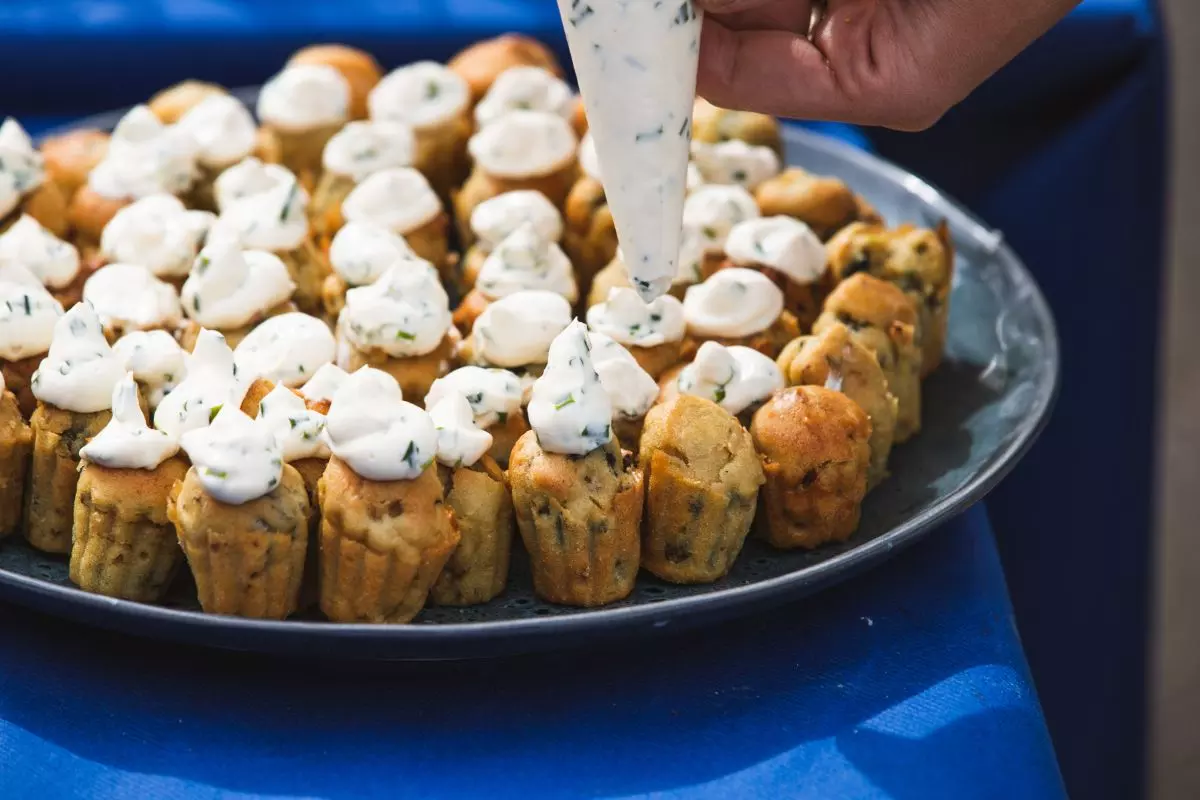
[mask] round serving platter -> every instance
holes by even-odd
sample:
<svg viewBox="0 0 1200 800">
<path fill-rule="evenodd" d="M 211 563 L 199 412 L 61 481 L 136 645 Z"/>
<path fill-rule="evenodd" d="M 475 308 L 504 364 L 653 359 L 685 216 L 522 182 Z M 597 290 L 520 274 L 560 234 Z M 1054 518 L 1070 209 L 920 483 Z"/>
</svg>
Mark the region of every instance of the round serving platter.
<svg viewBox="0 0 1200 800">
<path fill-rule="evenodd" d="M 0 596 L 52 614 L 132 634 L 231 649 L 339 658 L 413 660 L 485 657 L 572 646 L 620 636 L 694 626 L 806 595 L 880 562 L 983 497 L 1019 461 L 1045 424 L 1058 389 L 1059 351 L 1052 315 L 1033 279 L 1002 238 L 923 181 L 878 158 L 833 139 L 790 126 L 785 129 L 788 162 L 819 174 L 837 175 L 872 202 L 891 224 L 910 222 L 929 227 L 947 219 L 958 254 L 946 362 L 925 382 L 923 431 L 916 438 L 892 451 L 889 479 L 865 498 L 860 529 L 848 543 L 808 552 L 779 552 L 751 538 L 729 576 L 713 585 L 678 587 L 642 574 L 630 599 L 590 611 L 545 604 L 534 595 L 524 553 L 515 553 L 508 591 L 487 605 L 463 609 L 427 608 L 412 624 L 396 626 L 332 624 L 313 616 L 273 622 L 201 614 L 185 574 L 163 606 L 145 605 L 84 593 L 68 582 L 66 560 L 35 552 L 17 535 L 0 543 Z M 72 127 L 113 127 L 120 112 L 77 121 Z"/>
</svg>

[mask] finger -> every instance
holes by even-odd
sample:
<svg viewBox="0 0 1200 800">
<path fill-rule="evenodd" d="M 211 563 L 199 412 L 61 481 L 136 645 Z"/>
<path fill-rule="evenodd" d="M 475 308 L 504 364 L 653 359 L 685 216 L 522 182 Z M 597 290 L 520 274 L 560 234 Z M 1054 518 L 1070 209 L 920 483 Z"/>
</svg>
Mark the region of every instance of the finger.
<svg viewBox="0 0 1200 800">
<path fill-rule="evenodd" d="M 740 12 L 772 4 L 779 0 L 695 0 L 695 4 L 706 12 L 716 14 L 727 14 Z"/>
<path fill-rule="evenodd" d="M 756 7 L 725 13 L 712 14 L 721 25 L 733 31 L 756 30 L 776 30 L 805 35 L 809 30 L 812 19 L 812 0 L 776 0 Z"/>
</svg>

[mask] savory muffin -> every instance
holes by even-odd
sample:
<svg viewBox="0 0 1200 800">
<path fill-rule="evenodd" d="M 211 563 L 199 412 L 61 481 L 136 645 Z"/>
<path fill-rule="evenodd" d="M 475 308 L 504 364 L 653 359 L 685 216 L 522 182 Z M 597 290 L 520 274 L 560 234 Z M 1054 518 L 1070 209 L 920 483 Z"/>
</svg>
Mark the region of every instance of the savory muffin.
<svg viewBox="0 0 1200 800">
<path fill-rule="evenodd" d="M 802 330 L 809 329 L 819 314 L 828 286 L 824 246 L 807 225 L 790 217 L 778 216 L 746 220 L 733 226 L 725 243 L 725 249 L 730 263 L 736 266 L 754 269 L 769 277 L 783 292 L 785 308 L 795 316 Z"/>
<path fill-rule="evenodd" d="M 759 271 L 736 267 L 721 270 L 702 283 L 689 287 L 682 303 L 687 332 L 682 354 L 685 359 L 691 358 L 705 341 L 713 341 L 726 345 L 737 345 L 749 347 L 774 358 L 785 345 L 799 334 L 800 328 L 794 315 L 785 309 L 784 294 L 772 280 Z"/>
<path fill-rule="evenodd" d="M 480 203 L 472 212 L 469 223 L 473 241 L 467 248 L 463 257 L 457 264 L 457 270 L 451 282 L 460 298 L 466 296 L 474 287 L 487 258 L 509 237 L 526 224 L 532 225 L 538 241 L 556 243 L 563 241 L 563 216 L 544 195 L 534 190 L 517 190 L 499 195 Z"/>
<path fill-rule="evenodd" d="M 856 221 L 878 221 L 876 212 L 841 180 L 835 177 L 815 175 L 799 167 L 788 167 L 782 172 L 763 182 L 756 188 L 754 196 L 764 216 L 788 216 L 803 222 L 824 242 L 844 227 Z"/>
<path fill-rule="evenodd" d="M 172 85 L 154 94 L 146 103 L 147 108 L 163 123 L 168 125 L 177 123 L 185 114 L 209 98 L 216 96 L 227 96 L 227 90 L 220 86 L 209 82 L 188 79 Z"/>
<path fill-rule="evenodd" d="M 135 201 L 117 212 L 105 227 L 101 236 L 97 266 L 112 263 L 134 264 L 146 268 L 157 278 L 171 284 L 177 289 L 182 287 L 216 218 L 212 212 L 189 210 L 179 198 L 168 194 L 155 194 Z"/>
<path fill-rule="evenodd" d="M 351 86 L 340 70 L 325 63 L 289 63 L 283 70 L 263 84 L 257 100 L 257 115 L 264 128 L 278 144 L 281 163 L 303 180 L 312 181 L 320 168 L 322 153 L 327 142 L 350 118 Z"/>
<path fill-rule="evenodd" d="M 349 117 L 353 120 L 362 120 L 368 115 L 367 98 L 370 92 L 380 80 L 382 76 L 382 69 L 372 55 L 360 49 L 341 44 L 316 44 L 302 48 L 294 53 L 288 60 L 288 64 L 312 64 L 332 67 L 340 73 L 349 86 Z"/>
<path fill-rule="evenodd" d="M 707 144 L 715 144 L 731 141 L 740 141 L 752 145 L 768 148 L 780 159 L 783 155 L 783 142 L 779 122 L 773 117 L 763 114 L 722 109 L 698 97 L 694 105 L 692 135 L 694 141 Z"/>
<path fill-rule="evenodd" d="M 319 241 L 328 241 L 344 224 L 343 203 L 357 185 L 375 173 L 388 169 L 413 166 L 416 150 L 416 139 L 411 127 L 404 123 L 389 121 L 355 121 L 349 123 L 331 138 L 325 147 L 322 156 L 322 170 L 316 183 L 309 209 L 309 215 L 314 233 Z"/>
<path fill-rule="evenodd" d="M 516 374 L 504 369 L 463 366 L 435 381 L 424 399 L 424 406 L 429 409 L 443 402 L 449 394 L 460 394 L 470 406 L 476 427 L 488 433 L 493 439 L 487 455 L 501 467 L 507 469 L 511 452 L 516 442 L 529 428 L 523 412 L 524 387 Z"/>
<path fill-rule="evenodd" d="M 69 308 L 81 299 L 84 283 L 91 273 L 92 264 L 85 265 L 76 247 L 56 236 L 31 216 L 23 215 L 0 235 L 0 280 L 14 268 L 26 270 L 34 275 L 64 308 Z"/>
<path fill-rule="evenodd" d="M 66 236 L 69 229 L 67 198 L 59 184 L 48 178 L 44 157 L 34 146 L 32 140 L 18 122 L 10 116 L 0 127 L 0 231 L 9 226 L 23 215 L 29 215 L 58 237 Z"/>
<path fill-rule="evenodd" d="M 675 368 L 667 372 L 660 381 L 660 400 L 665 404 L 681 394 L 696 396 L 709 400 L 735 416 L 748 428 L 754 413 L 770 396 L 784 387 L 784 378 L 778 367 L 770 357 L 750 348 L 737 345 L 726 347 L 715 342 L 705 342 L 700 348 L 693 362 Z"/>
<path fill-rule="evenodd" d="M 323 317 L 332 323 L 344 307 L 346 294 L 351 288 L 371 285 L 398 261 L 424 260 L 415 254 L 402 237 L 383 227 L 367 222 L 350 222 L 341 227 L 333 238 L 328 250 L 331 273 L 322 285 Z"/>
<path fill-rule="evenodd" d="M 247 107 L 237 97 L 219 92 L 206 97 L 183 114 L 175 126 L 190 137 L 196 161 L 197 177 L 188 195 L 188 204 L 193 208 L 206 211 L 216 211 L 215 180 L 226 170 L 252 155 L 267 161 L 279 161 L 280 154 L 273 134 L 259 128 Z"/>
<path fill-rule="evenodd" d="M 32 446 L 32 433 L 20 410 L 15 395 L 4 387 L 3 376 L 0 372 L 0 539 L 12 534 L 20 524 L 26 480 Z"/>
<path fill-rule="evenodd" d="M 110 133 L 98 129 L 82 128 L 45 138 L 42 143 L 41 150 L 47 176 L 58 185 L 65 200 L 69 203 L 75 192 L 87 182 L 88 175 L 106 156 L 110 139 Z"/>
<path fill-rule="evenodd" d="M 385 169 L 368 176 L 349 193 L 342 204 L 342 215 L 347 222 L 360 222 L 383 228 L 403 238 L 412 251 L 435 266 L 439 272 L 449 278 L 452 274 L 449 252 L 449 218 L 437 194 L 423 175 L 415 169 L 402 167 Z"/>
<path fill-rule="evenodd" d="M 732 230 L 760 217 L 760 211 L 752 195 L 742 186 L 712 184 L 700 186 L 688 194 L 684 206 L 684 242 L 680 259 L 680 275 L 677 282 L 698 283 L 708 278 L 726 262 L 728 241 Z"/>
<path fill-rule="evenodd" d="M 560 78 L 564 74 L 556 58 L 547 47 L 533 38 L 514 33 L 510 33 L 478 42 L 455 55 L 448 63 L 448 67 L 465 81 L 468 87 L 473 103 L 483 98 L 499 75 L 516 66 L 531 66 L 543 69 Z"/>
<path fill-rule="evenodd" d="M 0 269 L 0 372 L 3 376 L 7 390 L 15 396 L 23 415 L 28 419 L 34 412 L 36 401 L 31 389 L 31 380 L 51 345 L 56 324 L 63 313 L 63 306 L 47 292 L 36 277 L 18 265 L 2 265 Z"/>
<path fill-rule="evenodd" d="M 683 341 L 686 330 L 682 304 L 674 297 L 666 294 L 646 304 L 632 288 L 613 288 L 604 302 L 593 306 L 587 311 L 587 324 L 592 331 L 606 335 L 626 348 L 640 366 L 656 380 L 672 367 L 680 363 Z"/>
</svg>

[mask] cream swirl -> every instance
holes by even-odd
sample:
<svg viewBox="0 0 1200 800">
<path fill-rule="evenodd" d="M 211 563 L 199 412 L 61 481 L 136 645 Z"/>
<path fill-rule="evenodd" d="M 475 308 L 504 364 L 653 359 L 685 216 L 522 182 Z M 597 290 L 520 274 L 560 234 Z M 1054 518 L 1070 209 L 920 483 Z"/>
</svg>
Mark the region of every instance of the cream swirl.
<svg viewBox="0 0 1200 800">
<path fill-rule="evenodd" d="M 621 344 L 647 348 L 682 340 L 686 330 L 682 304 L 676 297 L 664 295 L 646 304 L 635 290 L 625 287 L 617 287 L 610 290 L 606 302 L 592 306 L 587 313 L 587 324 L 593 330 L 613 339 Z"/>
<path fill-rule="evenodd" d="M 116 383 L 111 396 L 112 417 L 105 427 L 80 450 L 80 458 L 107 468 L 153 470 L 179 451 L 179 442 L 166 432 L 150 428 L 139 404 L 139 389 L 131 372 Z"/>
<path fill-rule="evenodd" d="M 773 150 L 767 147 L 752 145 L 740 140 L 730 140 L 717 143 L 692 142 L 692 160 L 706 183 L 742 186 L 750 191 L 780 172 L 781 166 L 779 158 Z"/>
<path fill-rule="evenodd" d="M 186 277 L 203 241 L 216 217 L 210 212 L 188 210 L 178 198 L 168 194 L 157 194 L 142 198 L 119 210 L 104 228 L 100 244 L 102 255 L 109 261 L 143 265 L 156 276 L 164 278 Z"/>
<path fill-rule="evenodd" d="M 470 89 L 462 78 L 442 64 L 430 61 L 420 61 L 394 70 L 383 77 L 368 95 L 368 108 L 372 119 L 404 122 L 421 131 L 436 127 L 457 117 L 465 111 L 470 101 Z"/>
<path fill-rule="evenodd" d="M 238 407 L 248 387 L 247 383 L 238 378 L 232 352 L 221 333 L 205 329 L 200 332 L 191 355 L 187 360 L 187 375 L 158 405 L 153 418 L 155 427 L 176 436 L 208 425 L 216 413 L 226 406 Z"/>
<path fill-rule="evenodd" d="M 274 387 L 259 403 L 258 416 L 263 423 L 274 430 L 281 446 L 283 461 L 291 462 L 309 458 L 327 459 L 330 455 L 329 448 L 322 435 L 326 426 L 326 416 L 316 411 L 308 409 L 303 398 L 280 383 Z"/>
<path fill-rule="evenodd" d="M 523 226 L 527 224 L 532 225 L 539 238 L 545 241 L 558 242 L 563 236 L 563 220 L 561 214 L 543 193 L 533 190 L 518 190 L 504 193 L 484 201 L 474 208 L 470 218 L 470 227 L 485 249 L 490 251 Z"/>
<path fill-rule="evenodd" d="M 293 250 L 302 245 L 309 233 L 307 211 L 309 196 L 294 175 L 289 174 L 290 178 L 259 192 L 255 192 L 223 206 L 221 214 L 214 227 L 214 231 L 233 234 L 244 247 L 272 252 L 284 252 Z"/>
<path fill-rule="evenodd" d="M 350 375 L 335 394 L 327 417 L 326 440 L 333 454 L 343 461 L 359 476 L 374 481 L 413 480 L 434 462 L 437 452 L 438 437 L 433 421 L 425 411 L 403 400 L 401 389 L 393 377 L 379 370 L 363 367 Z"/>
<path fill-rule="evenodd" d="M 443 213 L 441 201 L 424 176 L 413 168 L 392 168 L 375 173 L 357 185 L 343 201 L 342 214 L 347 222 L 357 221 L 376 225 L 402 235 L 410 233 L 435 220 Z"/>
<path fill-rule="evenodd" d="M 689 195 L 684 204 L 684 225 L 697 237 L 705 252 L 720 253 L 724 251 L 726 240 L 735 226 L 747 220 L 757 219 L 760 215 L 759 207 L 751 194 L 741 186 L 712 184 L 700 187 Z"/>
<path fill-rule="evenodd" d="M 540 290 L 551 291 L 562 296 L 572 303 L 579 297 L 571 261 L 558 245 L 541 237 L 532 223 L 525 223 L 500 243 L 486 258 L 476 279 L 476 288 L 489 299 L 495 300 L 524 290 Z"/>
<path fill-rule="evenodd" d="M 250 196 L 283 186 L 291 186 L 295 181 L 295 175 L 284 166 L 276 164 L 266 164 L 254 157 L 247 157 L 236 164 L 224 170 L 214 181 L 214 196 L 218 209 L 223 211 L 238 201 Z"/>
<path fill-rule="evenodd" d="M 593 363 L 612 405 L 614 418 L 637 419 L 644 417 L 657 400 L 659 393 L 659 386 L 652 376 L 644 370 L 630 352 L 615 340 L 601 333 L 589 332 L 590 339 Z"/>
<path fill-rule="evenodd" d="M 289 300 L 295 287 L 283 262 L 274 254 L 253 250 L 243 251 L 234 239 L 218 238 L 201 251 L 181 292 L 184 309 L 190 318 L 209 328 L 231 330 L 247 325 L 256 317 Z"/>
<path fill-rule="evenodd" d="M 546 368 L 534 384 L 528 408 L 528 418 L 542 448 L 548 452 L 572 455 L 584 455 L 608 443 L 612 437 L 613 405 L 593 363 L 591 345 L 586 327 L 580 321 L 574 321 L 552 341 Z"/>
<path fill-rule="evenodd" d="M 767 218 L 747 220 L 734 226 L 725 244 L 725 251 L 732 262 L 741 266 L 765 266 L 780 272 L 796 283 L 809 284 L 821 278 L 826 268 L 826 250 L 821 241 L 805 223 L 787 216 L 775 216 Z"/>
<path fill-rule="evenodd" d="M 163 193 L 178 195 L 184 193 L 192 184 L 197 173 L 193 151 L 194 145 L 186 134 L 175 128 L 164 125 L 145 105 L 139 105 L 127 112 L 114 129 L 105 157 L 88 175 L 88 186 L 97 194 L 114 199 L 136 199 Z"/>
<path fill-rule="evenodd" d="M 516 110 L 530 110 L 552 113 L 568 121 L 572 119 L 575 107 L 575 95 L 566 83 L 542 68 L 522 65 L 511 67 L 498 75 L 488 91 L 475 108 L 475 120 L 480 127 L 490 124 L 506 114 Z"/>
<path fill-rule="evenodd" d="M 38 400 L 61 409 L 81 413 L 93 413 L 109 409 L 114 385 L 126 374 L 122 362 L 107 342 L 99 317 L 89 303 L 81 302 L 68 311 L 55 324 L 53 338 L 47 355 L 31 379 L 32 392 Z"/>
<path fill-rule="evenodd" d="M 416 150 L 416 141 L 412 128 L 407 124 L 391 121 L 351 121 L 330 139 L 323 150 L 322 161 L 324 168 L 334 174 L 359 182 L 371 175 L 384 169 L 412 166 Z"/>
<path fill-rule="evenodd" d="M 330 245 L 329 256 L 332 268 L 349 286 L 360 286 L 372 283 L 398 261 L 419 260 L 403 238 L 399 235 L 377 225 L 361 222 L 348 222 L 337 232 Z"/>
<path fill-rule="evenodd" d="M 230 95 L 221 93 L 208 96 L 184 113 L 177 123 L 177 127 L 189 136 L 194 146 L 194 153 L 199 163 L 211 169 L 223 169 L 250 155 L 257 145 L 257 127 L 251 113 L 241 101 Z"/>
<path fill-rule="evenodd" d="M 522 179 L 548 175 L 570 165 L 575 161 L 578 144 L 574 131 L 569 123 L 561 117 L 547 112 L 518 110 L 509 112 L 483 128 L 469 140 L 468 149 L 477 166 L 489 175 L 503 178 Z"/>
<path fill-rule="evenodd" d="M 578 160 L 580 168 L 585 175 L 598 182 L 603 184 L 602 172 L 593 136 L 590 131 L 581 138 L 578 150 Z"/>
<path fill-rule="evenodd" d="M 23 266 L 35 275 L 44 286 L 53 289 L 62 289 L 74 281 L 80 270 L 80 257 L 77 249 L 69 243 L 60 239 L 41 225 L 35 218 L 23 214 L 7 231 L 0 235 L 0 264 L 14 263 Z"/>
<path fill-rule="evenodd" d="M 32 141 L 21 125 L 14 118 L 8 117 L 0 127 L 0 218 L 5 217 L 17 207 L 25 195 L 40 186 L 45 181 L 45 171 L 43 158 L 33 145 Z"/>
<path fill-rule="evenodd" d="M 290 64 L 262 86 L 257 103 L 257 115 L 264 123 L 285 131 L 304 131 L 320 127 L 337 125 L 346 121 L 350 102 L 350 86 L 341 73 L 331 66 L 323 64 Z"/>
<path fill-rule="evenodd" d="M 493 439 L 491 434 L 477 427 L 471 406 L 465 398 L 455 393 L 449 393 L 429 409 L 429 414 L 436 428 L 438 440 L 437 449 L 437 460 L 448 467 L 472 466 L 492 447 Z"/>
<path fill-rule="evenodd" d="M 252 419 L 233 404 L 219 410 L 210 425 L 188 431 L 181 436 L 181 444 L 192 463 L 194 471 L 204 490 L 217 501 L 231 505 L 240 505 L 268 494 L 278 486 L 282 476 L 283 464 L 282 447 L 272 427 Z"/>
<path fill-rule="evenodd" d="M 461 395 L 469 404 L 477 426 L 485 429 L 498 424 L 506 424 L 510 415 L 521 413 L 524 390 L 519 379 L 514 373 L 502 369 L 467 366 L 457 369 L 434 381 L 424 399 L 425 408 L 432 408 L 448 396 L 455 394 Z"/>
<path fill-rule="evenodd" d="M 689 287 L 683 302 L 684 317 L 690 333 L 701 336 L 722 337 L 745 337 L 767 330 L 778 319 L 784 308 L 783 293 L 771 280 L 758 271 L 742 268 L 727 268 L 719 271 L 702 283 Z"/>
<path fill-rule="evenodd" d="M 14 264 L 3 269 L 0 278 L 0 360 L 17 361 L 46 353 L 52 341 L 56 324 L 63 314 L 63 309 L 60 303 L 49 294 L 34 276 L 22 267 Z"/>
<path fill-rule="evenodd" d="M 165 396 L 183 380 L 187 372 L 185 352 L 170 333 L 160 330 L 147 331 L 134 331 L 123 336 L 114 343 L 113 348 L 127 371 L 131 373 L 136 381 L 144 387 L 149 407 L 152 411 L 159 406 Z"/>
<path fill-rule="evenodd" d="M 300 394 L 307 400 L 313 403 L 326 402 L 331 401 L 335 393 L 349 375 L 334 363 L 322 365 L 311 378 L 299 388 Z"/>
<path fill-rule="evenodd" d="M 677 386 L 680 392 L 698 396 L 711 400 L 735 415 L 766 399 L 775 392 L 784 388 L 784 379 L 780 370 L 772 359 L 751 348 L 739 346 L 726 347 L 711 341 L 701 345 L 694 361 L 682 370 L 677 379 Z"/>
<path fill-rule="evenodd" d="M 513 368 L 546 363 L 551 342 L 570 324 L 572 318 L 571 307 L 568 301 L 560 295 L 549 291 L 530 290 L 514 293 L 489 304 L 476 320 L 472 328 L 472 340 L 475 358 L 482 364 Z"/>
<path fill-rule="evenodd" d="M 327 325 L 319 319 L 300 312 L 290 312 L 268 318 L 253 329 L 235 348 L 234 355 L 239 374 L 247 379 L 259 377 L 287 386 L 299 386 L 315 374 L 317 370 L 333 361 L 336 348 L 334 336 Z"/>
<path fill-rule="evenodd" d="M 420 267 L 416 263 L 394 265 L 373 284 L 348 290 L 346 304 L 339 318 L 338 327 L 348 341 L 360 350 L 379 349 L 393 357 L 412 357 L 430 353 L 440 345 L 452 323 L 448 296 L 440 281 L 436 270 L 426 262 Z"/>
<path fill-rule="evenodd" d="M 179 296 L 174 286 L 158 279 L 145 267 L 134 264 L 113 263 L 101 268 L 88 277 L 83 287 L 82 299 L 92 304 L 105 328 L 120 330 L 144 330 L 177 327 L 182 318 Z"/>
</svg>

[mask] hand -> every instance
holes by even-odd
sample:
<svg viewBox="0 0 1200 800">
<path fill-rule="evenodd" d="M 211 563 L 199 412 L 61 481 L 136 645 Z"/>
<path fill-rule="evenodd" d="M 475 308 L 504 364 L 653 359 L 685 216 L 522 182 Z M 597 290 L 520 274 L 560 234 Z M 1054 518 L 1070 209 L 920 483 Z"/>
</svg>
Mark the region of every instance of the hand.
<svg viewBox="0 0 1200 800">
<path fill-rule="evenodd" d="M 1069 12 L 1081 0 L 830 0 L 811 29 L 814 0 L 695 0 L 706 12 L 702 37 L 698 93 L 717 106 L 798 118 L 839 121 L 913 131 L 925 129 Z"/>
</svg>

